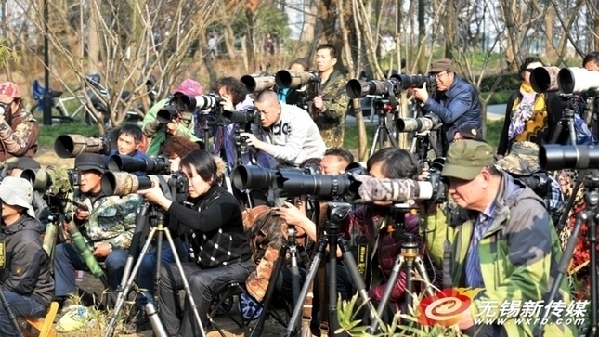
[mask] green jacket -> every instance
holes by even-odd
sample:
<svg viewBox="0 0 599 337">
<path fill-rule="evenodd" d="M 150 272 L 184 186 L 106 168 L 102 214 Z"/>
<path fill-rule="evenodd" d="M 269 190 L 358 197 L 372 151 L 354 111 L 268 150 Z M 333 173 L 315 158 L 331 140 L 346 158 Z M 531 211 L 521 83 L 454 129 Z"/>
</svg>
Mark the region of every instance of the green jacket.
<svg viewBox="0 0 599 337">
<path fill-rule="evenodd" d="M 478 244 L 481 271 L 485 287 L 477 296 L 470 308 L 473 318 L 508 318 L 503 326 L 509 336 L 532 336 L 535 325 L 534 319 L 529 322 L 515 322 L 516 318 L 524 318 L 518 313 L 513 316 L 500 315 L 500 306 L 504 303 L 509 304 L 520 300 L 522 305 L 528 301 L 542 301 L 550 287 L 562 254 L 559 241 L 549 215 L 546 211 L 542 201 L 530 188 L 519 188 L 509 195 L 505 195 L 508 184 L 519 184 L 510 176 L 504 174 L 499 194 L 496 200 L 495 215 L 493 222 Z M 438 265 L 442 265 L 443 243 L 448 235 L 452 248 L 452 261 L 451 272 L 454 287 L 465 287 L 464 264 L 473 233 L 474 225 L 478 213 L 444 205 L 443 209 L 427 216 L 424 233 L 428 253 Z M 568 325 L 552 322 L 544 327 L 544 336 L 575 336 L 576 327 L 572 324 Z M 571 302 L 571 296 L 566 278 L 561 283 L 557 298 L 567 304 Z M 451 214 L 450 223 L 452 228 L 448 228 L 447 213 Z M 490 303 L 494 303 L 493 310 L 486 311 Z M 536 318 L 540 316 L 541 312 L 529 317 Z"/>
<path fill-rule="evenodd" d="M 143 120 L 142 130 L 145 136 L 152 139 L 145 153 L 149 156 L 155 156 L 161 154 L 161 148 L 165 141 L 167 136 L 164 124 L 161 124 L 156 120 L 158 111 L 164 107 L 169 100 L 169 97 L 158 102 L 148 111 Z M 195 136 L 193 132 L 193 126 L 182 123 L 177 124 L 176 136 L 187 136 L 194 142 L 201 140 Z"/>
</svg>

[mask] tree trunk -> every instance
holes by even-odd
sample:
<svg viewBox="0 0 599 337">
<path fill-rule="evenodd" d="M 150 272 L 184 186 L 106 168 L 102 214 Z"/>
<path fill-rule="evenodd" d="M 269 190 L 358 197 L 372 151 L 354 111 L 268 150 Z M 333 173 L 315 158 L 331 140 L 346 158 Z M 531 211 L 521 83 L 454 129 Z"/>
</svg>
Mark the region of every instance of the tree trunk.
<svg viewBox="0 0 599 337">
<path fill-rule="evenodd" d="M 90 74 L 94 74 L 99 72 L 98 66 L 99 62 L 100 46 L 100 39 L 98 30 L 98 13 L 92 9 L 87 12 L 88 23 L 87 28 L 88 37 L 87 44 L 87 53 L 88 57 L 87 68 L 87 72 Z"/>
<path fill-rule="evenodd" d="M 553 45 L 555 17 L 555 8 L 548 4 L 549 8 L 547 8 L 544 19 L 545 39 L 545 54 L 547 58 L 554 62 L 556 58 L 556 51 L 554 45 Z"/>
<path fill-rule="evenodd" d="M 246 46 L 246 51 L 247 55 L 248 65 L 250 69 L 256 69 L 255 54 L 254 29 L 254 11 L 250 8 L 246 8 L 245 14 L 247 19 L 247 23 Z"/>
</svg>

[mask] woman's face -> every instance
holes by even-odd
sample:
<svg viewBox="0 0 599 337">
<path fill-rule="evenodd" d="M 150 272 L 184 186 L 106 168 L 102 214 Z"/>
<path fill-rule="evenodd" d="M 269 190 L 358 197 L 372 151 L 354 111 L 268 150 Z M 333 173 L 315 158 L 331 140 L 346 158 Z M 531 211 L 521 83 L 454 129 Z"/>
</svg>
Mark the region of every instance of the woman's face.
<svg viewBox="0 0 599 337">
<path fill-rule="evenodd" d="M 382 178 L 387 178 L 384 173 L 383 168 L 384 170 L 384 162 L 380 161 L 382 162 L 376 162 L 371 164 L 371 167 L 369 173 L 372 177 L 381 179 Z M 373 204 L 380 205 L 390 205 L 394 202 L 390 201 L 374 201 Z"/>
<path fill-rule="evenodd" d="M 206 193 L 210 189 L 213 178 L 212 178 L 207 182 L 196 172 L 194 168 L 191 168 L 187 166 L 181 166 L 181 172 L 186 175 L 189 181 L 189 193 L 190 198 L 194 199 L 200 197 Z"/>
</svg>

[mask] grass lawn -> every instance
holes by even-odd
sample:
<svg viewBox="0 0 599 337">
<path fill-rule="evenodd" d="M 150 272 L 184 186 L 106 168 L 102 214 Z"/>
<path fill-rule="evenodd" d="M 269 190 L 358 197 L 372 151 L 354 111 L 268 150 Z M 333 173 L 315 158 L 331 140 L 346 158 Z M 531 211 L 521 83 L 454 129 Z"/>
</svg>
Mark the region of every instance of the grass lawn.
<svg viewBox="0 0 599 337">
<path fill-rule="evenodd" d="M 94 125 L 88 125 L 80 123 L 65 123 L 49 126 L 41 125 L 38 140 L 41 147 L 47 149 L 53 149 L 55 139 L 60 135 L 69 134 L 75 134 L 89 137 L 94 136 L 98 136 L 98 128 Z M 488 139 L 490 144 L 494 147 L 498 145 L 500 133 L 503 121 L 490 121 L 487 126 Z M 345 133 L 345 148 L 352 149 L 358 149 L 358 140 L 357 125 L 347 125 Z M 366 128 L 368 136 L 368 144 L 369 146 L 377 126 L 376 124 L 368 124 Z"/>
</svg>

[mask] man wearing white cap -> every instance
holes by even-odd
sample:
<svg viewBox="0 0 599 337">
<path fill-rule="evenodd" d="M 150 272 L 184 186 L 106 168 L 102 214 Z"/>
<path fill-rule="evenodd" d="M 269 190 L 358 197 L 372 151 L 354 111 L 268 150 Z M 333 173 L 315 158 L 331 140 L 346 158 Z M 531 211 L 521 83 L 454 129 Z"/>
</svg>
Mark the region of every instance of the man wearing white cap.
<svg viewBox="0 0 599 337">
<path fill-rule="evenodd" d="M 13 325 L 8 313 L 7 306 L 16 317 L 43 317 L 52 299 L 54 291 L 54 281 L 50 273 L 50 259 L 42 246 L 41 233 L 41 227 L 38 220 L 34 218 L 34 213 L 32 204 L 33 188 L 30 182 L 23 178 L 8 176 L 3 179 L 0 185 L 0 200 L 2 200 L 2 221 L 6 251 L 5 259 L 6 263 L 2 269 L 0 280 L 3 292 L 8 302 L 0 304 L 0 336 L 11 337 L 20 335 Z"/>
</svg>

